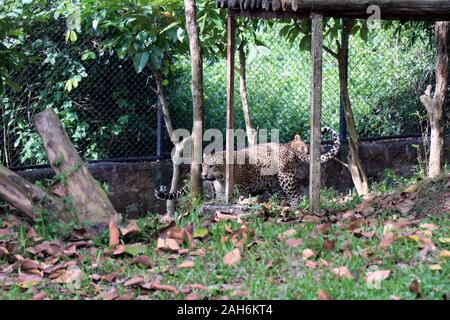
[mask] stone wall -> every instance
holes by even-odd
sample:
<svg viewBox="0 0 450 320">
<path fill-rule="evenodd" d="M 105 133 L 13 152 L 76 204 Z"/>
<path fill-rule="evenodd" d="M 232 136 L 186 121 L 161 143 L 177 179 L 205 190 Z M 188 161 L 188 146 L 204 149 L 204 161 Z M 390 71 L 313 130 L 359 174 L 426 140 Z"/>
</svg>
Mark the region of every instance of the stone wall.
<svg viewBox="0 0 450 320">
<path fill-rule="evenodd" d="M 156 213 L 164 212 L 166 202 L 154 199 L 154 189 L 160 185 L 170 185 L 172 166 L 169 160 L 155 162 L 145 162 L 123 163 L 106 162 L 90 163 L 88 167 L 94 178 L 108 185 L 108 193 L 113 204 L 118 211 L 128 214 L 133 217 L 149 212 Z M 380 140 L 360 143 L 360 155 L 370 180 L 379 180 L 382 176 L 385 169 L 389 168 L 399 175 L 407 176 L 413 173 L 417 160 L 417 148 L 413 145 L 419 145 L 421 141 L 417 138 L 410 138 L 406 139 L 400 139 Z M 353 186 L 349 171 L 336 161 L 331 161 L 323 166 L 322 185 L 342 190 Z M 41 180 L 51 178 L 52 170 L 48 168 L 19 171 L 18 173 L 30 181 Z M 308 165 L 300 171 L 304 174 L 300 178 L 304 186 L 308 186 Z M 347 147 L 344 143 L 339 154 L 340 159 L 345 160 L 347 152 Z M 446 158 L 450 163 L 450 152 L 446 152 Z M 184 176 L 188 171 L 188 167 L 183 167 Z"/>
</svg>

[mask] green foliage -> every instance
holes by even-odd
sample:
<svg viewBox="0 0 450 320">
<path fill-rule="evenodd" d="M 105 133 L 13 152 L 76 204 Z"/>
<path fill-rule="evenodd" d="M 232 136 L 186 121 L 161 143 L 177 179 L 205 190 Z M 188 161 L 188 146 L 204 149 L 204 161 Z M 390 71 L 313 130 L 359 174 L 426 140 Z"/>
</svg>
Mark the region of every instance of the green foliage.
<svg viewBox="0 0 450 320">
<path fill-rule="evenodd" d="M 10 79 L 24 87 L 20 93 L 8 88 L 0 98 L 2 132 L 5 136 L 4 145 L 0 153 L 0 161 L 10 166 L 46 163 L 46 157 L 40 140 L 31 124 L 33 115 L 47 107 L 55 109 L 62 120 L 67 132 L 84 159 L 92 160 L 128 156 L 148 155 L 154 153 L 156 118 L 153 72 L 157 69 L 162 72 L 175 127 L 190 128 L 189 120 L 191 116 L 190 65 L 182 1 L 133 1 L 129 0 L 99 1 L 90 0 L 45 2 L 34 1 L 28 6 L 17 0 L 7 0 L 8 4 L 25 8 L 15 19 L 3 17 L 0 21 L 18 21 L 28 12 L 33 12 L 33 18 L 20 26 L 22 34 L 14 39 L 14 50 L 29 57 L 40 57 L 39 63 L 33 64 L 27 63 L 22 71 L 15 71 Z M 363 137 L 416 133 L 417 114 L 423 114 L 424 110 L 418 99 L 420 89 L 418 83 L 424 79 L 424 73 L 432 67 L 433 50 L 421 45 L 430 35 L 429 26 L 417 27 L 413 24 L 385 23 L 380 30 L 370 30 L 365 23 L 358 21 L 352 33 L 350 48 L 350 92 L 358 130 Z M 247 83 L 252 122 L 256 128 L 279 128 L 282 142 L 289 140 L 299 132 L 304 140 L 308 138 L 310 58 L 308 52 L 310 37 L 310 21 L 262 21 L 238 18 L 237 47 L 244 45 L 247 58 Z M 226 46 L 225 11 L 216 9 L 214 1 L 197 0 L 197 12 L 204 60 L 205 128 L 224 129 L 226 80 L 225 50 Z M 324 92 L 323 124 L 338 128 L 339 90 L 336 62 L 330 54 L 324 54 Z M 340 31 L 340 20 L 326 19 L 325 24 L 325 43 L 333 50 Z M 245 128 L 240 101 L 236 98 L 235 113 L 235 128 Z M 12 38 L 8 38 L 0 43 L 10 43 Z"/>
<path fill-rule="evenodd" d="M 45 0 L 24 0 L 20 1 L 14 0 L 1 0 L 0 3 L 0 95 L 4 92 L 6 86 L 16 91 L 21 91 L 21 85 L 12 79 L 11 74 L 13 72 L 19 71 L 26 62 L 38 62 L 37 57 L 31 55 L 27 52 L 20 50 L 20 46 L 26 39 L 34 22 L 39 21 L 45 21 L 47 17 L 45 12 L 42 8 L 46 2 Z"/>
</svg>

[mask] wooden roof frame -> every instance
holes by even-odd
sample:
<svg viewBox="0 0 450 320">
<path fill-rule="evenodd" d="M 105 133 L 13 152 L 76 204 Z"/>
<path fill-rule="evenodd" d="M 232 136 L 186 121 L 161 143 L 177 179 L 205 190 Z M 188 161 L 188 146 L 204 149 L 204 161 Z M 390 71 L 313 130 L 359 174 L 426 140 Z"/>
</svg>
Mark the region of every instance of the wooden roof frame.
<svg viewBox="0 0 450 320">
<path fill-rule="evenodd" d="M 316 214 L 320 212 L 320 185 L 321 167 L 320 162 L 321 130 L 320 123 L 322 104 L 322 66 L 323 44 L 323 17 L 367 19 L 375 13 L 373 5 L 378 6 L 381 20 L 398 20 L 405 21 L 412 20 L 445 21 L 450 20 L 450 0 L 297 0 L 216 0 L 216 7 L 228 9 L 227 26 L 227 77 L 226 162 L 225 197 L 228 202 L 232 200 L 233 190 L 233 160 L 234 142 L 233 127 L 234 83 L 235 40 L 235 17 L 239 16 L 266 19 L 297 19 L 310 17 L 312 21 L 311 58 L 312 65 L 311 82 L 310 143 L 310 177 L 309 184 L 310 206 L 310 214 Z"/>
</svg>

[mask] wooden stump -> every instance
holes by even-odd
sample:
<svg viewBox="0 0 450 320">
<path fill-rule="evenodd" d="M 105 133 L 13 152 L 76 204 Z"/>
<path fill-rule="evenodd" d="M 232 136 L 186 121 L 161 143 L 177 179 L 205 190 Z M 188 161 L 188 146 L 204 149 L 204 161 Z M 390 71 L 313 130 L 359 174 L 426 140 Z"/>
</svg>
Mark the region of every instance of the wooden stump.
<svg viewBox="0 0 450 320">
<path fill-rule="evenodd" d="M 47 156 L 51 166 L 56 173 L 63 176 L 63 183 L 62 187 L 66 188 L 67 194 L 71 200 L 71 204 L 77 216 L 78 222 L 90 224 L 92 226 L 101 229 L 106 228 L 111 218 L 117 214 L 105 192 L 89 173 L 87 166 L 81 159 L 70 140 L 55 112 L 51 109 L 47 109 L 42 112 L 35 115 L 33 122 L 36 129 L 43 141 Z"/>
</svg>

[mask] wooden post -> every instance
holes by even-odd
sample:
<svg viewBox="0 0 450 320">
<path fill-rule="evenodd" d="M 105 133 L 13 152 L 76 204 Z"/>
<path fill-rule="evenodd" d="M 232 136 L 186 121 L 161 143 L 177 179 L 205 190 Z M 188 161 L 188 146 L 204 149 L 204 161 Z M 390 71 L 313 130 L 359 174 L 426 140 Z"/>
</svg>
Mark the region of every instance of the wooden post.
<svg viewBox="0 0 450 320">
<path fill-rule="evenodd" d="M 234 149 L 233 120 L 234 90 L 234 75 L 235 41 L 235 18 L 228 14 L 227 23 L 227 104 L 226 137 L 226 159 L 225 198 L 228 203 L 232 200 L 233 192 L 233 167 L 232 163 L 234 159 L 233 155 Z"/>
<path fill-rule="evenodd" d="M 321 122 L 320 124 L 322 101 L 322 69 L 323 19 L 322 15 L 311 13 L 312 25 L 311 62 L 312 62 L 311 93 L 310 127 L 310 180 L 309 184 L 310 206 L 310 214 L 317 214 L 320 210 L 320 188 L 321 168 L 320 164 L 321 130 Z"/>
</svg>

